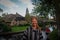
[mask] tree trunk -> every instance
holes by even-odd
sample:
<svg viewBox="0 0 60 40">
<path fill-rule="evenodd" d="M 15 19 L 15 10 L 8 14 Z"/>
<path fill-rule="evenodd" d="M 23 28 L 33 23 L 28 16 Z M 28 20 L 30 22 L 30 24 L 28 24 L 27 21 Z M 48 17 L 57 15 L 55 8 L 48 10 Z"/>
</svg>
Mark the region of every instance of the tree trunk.
<svg viewBox="0 0 60 40">
<path fill-rule="evenodd" d="M 58 31 L 58 35 L 60 38 L 60 0 L 53 0 L 55 1 L 55 5 L 56 13 L 56 19 Z"/>
</svg>

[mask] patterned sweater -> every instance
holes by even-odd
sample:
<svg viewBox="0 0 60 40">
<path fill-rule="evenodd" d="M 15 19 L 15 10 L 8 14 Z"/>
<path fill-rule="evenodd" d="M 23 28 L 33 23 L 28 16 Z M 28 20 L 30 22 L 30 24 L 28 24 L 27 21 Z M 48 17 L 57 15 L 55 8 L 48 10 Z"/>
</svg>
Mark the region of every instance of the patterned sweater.
<svg viewBox="0 0 60 40">
<path fill-rule="evenodd" d="M 25 30 L 23 36 L 23 40 L 42 40 L 43 37 L 41 31 L 39 29 L 35 30 L 32 29 L 32 27 L 28 27 L 30 28 L 27 28 L 26 32 Z"/>
</svg>

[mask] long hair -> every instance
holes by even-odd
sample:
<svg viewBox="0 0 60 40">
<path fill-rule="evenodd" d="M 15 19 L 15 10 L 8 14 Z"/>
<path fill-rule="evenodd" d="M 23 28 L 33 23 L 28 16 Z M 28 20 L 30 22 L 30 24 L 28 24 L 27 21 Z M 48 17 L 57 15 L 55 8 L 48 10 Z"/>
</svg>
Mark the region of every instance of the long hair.
<svg viewBox="0 0 60 40">
<path fill-rule="evenodd" d="M 38 18 L 34 16 L 31 17 L 31 23 L 33 19 L 36 19 L 38 22 Z M 40 28 L 37 22 L 37 30 L 38 28 L 41 32 L 41 26 Z M 33 25 L 32 24 L 32 26 L 33 26 Z"/>
</svg>

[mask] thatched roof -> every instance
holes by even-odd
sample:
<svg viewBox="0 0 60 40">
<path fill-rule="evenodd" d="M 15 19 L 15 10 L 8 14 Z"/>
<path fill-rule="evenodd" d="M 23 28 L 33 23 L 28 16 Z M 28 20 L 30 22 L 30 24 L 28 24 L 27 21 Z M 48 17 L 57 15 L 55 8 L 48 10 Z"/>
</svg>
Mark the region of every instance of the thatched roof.
<svg viewBox="0 0 60 40">
<path fill-rule="evenodd" d="M 9 14 L 4 17 L 3 18 L 4 21 L 7 22 L 11 22 L 14 18 L 14 20 L 18 18 L 16 17 L 21 17 L 19 18 L 24 17 L 18 14 Z"/>
</svg>

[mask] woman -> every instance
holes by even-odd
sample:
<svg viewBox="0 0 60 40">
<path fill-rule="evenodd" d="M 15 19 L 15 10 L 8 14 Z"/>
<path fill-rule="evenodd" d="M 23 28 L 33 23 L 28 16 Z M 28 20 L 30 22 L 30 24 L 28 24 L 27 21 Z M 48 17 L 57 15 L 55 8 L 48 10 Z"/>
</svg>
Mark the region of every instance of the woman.
<svg viewBox="0 0 60 40">
<path fill-rule="evenodd" d="M 32 24 L 33 25 L 28 28 L 27 29 L 24 33 L 23 38 L 23 40 L 40 40 L 44 37 L 42 37 L 41 29 L 38 25 L 37 18 L 36 17 L 32 17 L 31 20 Z"/>
</svg>

